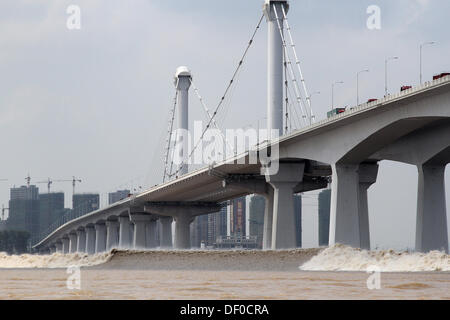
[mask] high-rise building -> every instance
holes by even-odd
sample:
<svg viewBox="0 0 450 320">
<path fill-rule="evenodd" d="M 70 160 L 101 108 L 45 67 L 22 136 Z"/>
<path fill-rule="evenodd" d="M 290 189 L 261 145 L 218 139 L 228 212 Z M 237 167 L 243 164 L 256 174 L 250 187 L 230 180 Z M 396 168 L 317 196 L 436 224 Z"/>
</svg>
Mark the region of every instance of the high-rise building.
<svg viewBox="0 0 450 320">
<path fill-rule="evenodd" d="M 99 194 L 77 194 L 73 195 L 73 206 L 74 216 L 80 216 L 99 209 L 100 199 Z"/>
<path fill-rule="evenodd" d="M 250 220 L 249 218 L 250 226 L 250 236 L 257 236 L 257 247 L 262 249 L 263 236 L 264 224 L 265 202 L 265 198 L 261 196 L 252 196 L 250 203 Z M 302 199 L 301 195 L 294 195 L 294 211 L 296 238 L 296 247 L 301 248 L 302 246 Z"/>
<path fill-rule="evenodd" d="M 318 204 L 319 234 L 319 246 L 329 246 L 329 231 L 330 219 L 331 197 L 331 189 L 327 189 L 322 191 L 319 195 L 318 200 Z"/>
<path fill-rule="evenodd" d="M 257 246 L 258 248 L 262 248 L 263 240 L 264 221 L 265 205 L 265 198 L 262 196 L 256 195 L 251 198 L 249 208 L 249 231 L 251 236 L 256 236 Z"/>
<path fill-rule="evenodd" d="M 218 237 L 227 235 L 227 206 L 222 207 L 220 212 L 215 213 L 196 217 L 194 221 L 191 225 L 191 247 L 201 247 L 202 243 L 206 246 L 213 246 L 216 242 Z"/>
<path fill-rule="evenodd" d="M 208 215 L 200 215 L 202 216 L 197 216 L 191 226 L 192 230 L 191 237 L 191 246 L 196 248 L 200 248 L 202 244 L 207 245 L 208 239 Z"/>
<path fill-rule="evenodd" d="M 231 200 L 230 215 L 230 234 L 233 236 L 246 236 L 246 197 L 242 197 Z"/>
<path fill-rule="evenodd" d="M 22 186 L 19 188 L 10 188 L 9 215 L 6 226 L 8 230 L 25 231 L 29 233 L 31 237 L 38 235 L 40 230 L 39 225 L 39 189 L 33 185 L 28 186 Z"/>
<path fill-rule="evenodd" d="M 108 194 L 108 203 L 111 204 L 112 204 L 127 198 L 130 194 L 130 190 L 118 190 L 118 191 L 111 193 Z"/>
<path fill-rule="evenodd" d="M 215 242 L 217 238 L 217 237 L 224 236 L 228 235 L 227 234 L 227 206 L 223 206 L 219 212 L 215 214 L 216 216 L 216 223 L 215 227 L 216 231 L 216 235 Z"/>
<path fill-rule="evenodd" d="M 66 212 L 64 208 L 64 193 L 60 192 L 58 193 L 47 193 L 39 195 L 40 216 L 39 220 L 40 228 L 40 233 L 47 231 L 49 227 L 53 224 Z"/>
</svg>

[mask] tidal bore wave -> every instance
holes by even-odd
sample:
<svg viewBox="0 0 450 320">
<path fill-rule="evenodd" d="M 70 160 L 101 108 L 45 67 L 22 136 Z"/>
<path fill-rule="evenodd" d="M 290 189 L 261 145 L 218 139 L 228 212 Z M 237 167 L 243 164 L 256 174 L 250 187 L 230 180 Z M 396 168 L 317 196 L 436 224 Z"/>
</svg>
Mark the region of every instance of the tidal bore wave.
<svg viewBox="0 0 450 320">
<path fill-rule="evenodd" d="M 8 255 L 0 252 L 0 268 L 18 269 L 23 268 L 66 268 L 72 266 L 86 267 L 92 269 L 160 270 L 185 270 L 274 271 L 349 271 L 366 272 L 369 267 L 376 266 L 383 272 L 424 272 L 435 271 L 450 272 L 450 255 L 436 251 L 425 254 L 419 253 L 397 252 L 392 250 L 380 251 L 369 251 L 356 249 L 341 245 L 337 245 L 329 248 L 302 249 L 275 251 L 209 251 L 193 250 L 179 251 L 151 250 L 145 251 L 123 250 L 113 250 L 106 253 L 94 255 L 80 254 L 24 255 Z"/>
</svg>

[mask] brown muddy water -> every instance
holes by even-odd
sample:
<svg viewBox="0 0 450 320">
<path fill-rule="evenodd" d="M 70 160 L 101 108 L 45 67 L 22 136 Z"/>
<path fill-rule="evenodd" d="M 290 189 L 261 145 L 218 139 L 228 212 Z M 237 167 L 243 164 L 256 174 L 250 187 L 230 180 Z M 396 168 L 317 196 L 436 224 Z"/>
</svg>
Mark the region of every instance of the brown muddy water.
<svg viewBox="0 0 450 320">
<path fill-rule="evenodd" d="M 434 252 L 428 254 L 402 253 L 391 251 L 370 252 L 341 246 L 325 249 L 314 249 L 279 251 L 136 251 L 115 251 L 95 256 L 75 254 L 67 255 L 56 254 L 49 256 L 8 256 L 0 253 L 0 299 L 185 299 L 189 300 L 204 299 L 398 299 L 441 299 L 450 300 L 450 257 L 444 253 Z M 367 273 L 374 268 L 380 273 Z"/>
</svg>

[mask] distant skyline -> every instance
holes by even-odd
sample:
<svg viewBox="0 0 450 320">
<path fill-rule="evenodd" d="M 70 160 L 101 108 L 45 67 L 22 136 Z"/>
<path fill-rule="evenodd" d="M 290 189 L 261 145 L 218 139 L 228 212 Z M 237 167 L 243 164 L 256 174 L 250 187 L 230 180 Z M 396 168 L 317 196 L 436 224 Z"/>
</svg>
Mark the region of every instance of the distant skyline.
<svg viewBox="0 0 450 320">
<path fill-rule="evenodd" d="M 99 192 L 102 206 L 107 202 L 107 193 L 118 190 L 152 186 L 162 181 L 164 148 L 169 110 L 174 95 L 173 76 L 178 65 L 186 65 L 191 69 L 196 83 L 209 108 L 215 107 L 260 17 L 263 0 L 197 1 L 179 0 L 105 0 L 101 1 L 77 0 L 3 0 L 0 4 L 0 140 L 1 159 L 0 178 L 10 179 L 0 182 L 0 204 L 8 204 L 10 187 L 26 185 L 25 177 L 30 174 L 33 183 L 48 179 L 70 179 L 75 176 L 83 181 L 77 185 L 77 193 Z M 450 44 L 445 26 L 450 8 L 449 0 L 345 1 L 293 0 L 288 16 L 309 90 L 322 92 L 313 97 L 312 104 L 318 119 L 324 118 L 331 107 L 331 84 L 336 81 L 344 81 L 335 90 L 335 105 L 351 107 L 356 104 L 356 73 L 364 68 L 371 71 L 360 76 L 360 100 L 384 96 L 384 62 L 387 57 L 398 56 L 400 60 L 389 63 L 389 92 L 397 92 L 402 85 L 419 85 L 419 45 L 430 40 L 437 43 L 424 49 L 423 68 L 424 80 L 429 81 L 434 74 L 450 70 Z M 377 183 L 369 190 L 369 208 L 372 246 L 414 247 L 416 205 L 417 173 L 416 167 L 385 161 L 381 164 Z M 222 128 L 255 127 L 264 122 L 266 111 L 266 25 L 264 21 L 246 61 L 231 100 L 217 117 Z M 303 243 L 305 247 L 317 246 L 317 212 L 314 198 L 308 197 L 303 206 Z M 68 30 L 66 9 L 71 3 L 81 7 L 81 30 Z M 368 5 L 378 5 L 381 10 L 381 30 L 369 30 L 366 26 Z M 197 96 L 191 91 L 190 124 L 195 120 L 206 120 Z M 71 206 L 72 183 L 53 183 L 51 191 L 65 191 L 67 208 Z M 447 208 L 450 207 L 450 171 L 447 166 L 446 177 Z M 41 193 L 47 193 L 46 184 L 38 184 Z"/>
</svg>

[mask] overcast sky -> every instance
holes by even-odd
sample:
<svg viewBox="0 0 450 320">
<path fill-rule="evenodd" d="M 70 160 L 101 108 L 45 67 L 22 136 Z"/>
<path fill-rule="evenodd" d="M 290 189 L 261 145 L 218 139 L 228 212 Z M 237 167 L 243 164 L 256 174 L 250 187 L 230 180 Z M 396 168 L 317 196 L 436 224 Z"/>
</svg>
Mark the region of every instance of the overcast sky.
<svg viewBox="0 0 450 320">
<path fill-rule="evenodd" d="M 262 0 L 126 0 L 45 1 L 41 0 L 1 0 L 0 5 L 0 143 L 1 160 L 0 178 L 8 178 L 9 182 L 0 182 L 0 203 L 8 204 L 9 187 L 23 185 L 29 172 L 34 182 L 48 179 L 69 179 L 74 175 L 83 180 L 77 192 L 100 192 L 104 201 L 106 193 L 117 189 L 154 185 L 162 180 L 163 149 L 166 136 L 168 113 L 174 95 L 173 76 L 178 65 L 188 65 L 192 70 L 196 84 L 211 109 L 216 105 L 261 15 Z M 424 77 L 427 81 L 436 73 L 450 70 L 450 47 L 447 24 L 450 5 L 449 0 L 344 1 L 322 0 L 294 0 L 288 14 L 309 90 L 322 92 L 312 100 L 317 117 L 324 118 L 331 104 L 331 82 L 344 81 L 343 85 L 336 87 L 335 104 L 341 106 L 356 105 L 356 72 L 370 68 L 370 72 L 361 76 L 360 88 L 361 100 L 382 97 L 384 93 L 384 61 L 386 57 L 399 56 L 400 60 L 389 63 L 389 88 L 392 93 L 398 91 L 401 85 L 417 85 L 419 81 L 419 43 L 436 40 L 437 45 L 424 49 Z M 414 247 L 417 171 L 413 166 L 382 162 L 378 182 L 370 189 L 369 200 L 372 246 Z M 221 128 L 254 127 L 266 116 L 266 26 L 264 22 L 233 92 L 233 97 L 218 117 Z M 317 216 L 314 198 L 307 198 L 304 210 L 304 243 L 309 247 L 317 244 Z M 81 7 L 81 30 L 68 30 L 66 9 L 71 3 Z M 374 4 L 381 8 L 381 30 L 367 30 L 367 7 Z M 202 109 L 195 96 L 191 94 L 190 121 L 204 119 Z M 66 191 L 66 205 L 71 203 L 71 183 L 54 183 L 52 191 Z M 46 184 L 39 184 L 41 191 L 46 193 Z M 449 186 L 450 174 L 447 169 L 446 182 Z"/>
</svg>

